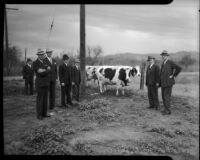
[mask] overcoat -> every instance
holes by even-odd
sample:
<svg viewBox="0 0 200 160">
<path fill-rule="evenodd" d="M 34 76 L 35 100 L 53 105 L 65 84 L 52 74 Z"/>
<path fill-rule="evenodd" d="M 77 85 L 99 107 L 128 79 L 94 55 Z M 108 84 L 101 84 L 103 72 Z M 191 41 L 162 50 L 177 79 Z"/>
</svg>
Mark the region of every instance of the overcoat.
<svg viewBox="0 0 200 160">
<path fill-rule="evenodd" d="M 149 65 L 146 72 L 146 85 L 149 86 L 156 86 L 156 82 L 157 83 L 159 84 L 160 80 L 160 69 L 158 65 L 154 64 L 153 64 L 151 68 L 150 67 Z"/>
<path fill-rule="evenodd" d="M 56 81 L 57 77 L 58 79 L 57 72 L 57 65 L 55 60 L 53 58 L 52 60 L 52 64 L 47 57 L 44 59 L 44 63 L 49 66 L 51 67 L 49 75 L 49 81 Z"/>
<path fill-rule="evenodd" d="M 174 78 L 170 78 L 171 74 L 172 75 L 175 77 L 180 73 L 181 69 L 181 67 L 177 65 L 172 61 L 171 60 L 167 60 L 165 64 L 163 62 L 162 64 L 160 74 L 160 86 L 163 87 L 170 87 L 175 84 L 175 82 Z"/>
</svg>

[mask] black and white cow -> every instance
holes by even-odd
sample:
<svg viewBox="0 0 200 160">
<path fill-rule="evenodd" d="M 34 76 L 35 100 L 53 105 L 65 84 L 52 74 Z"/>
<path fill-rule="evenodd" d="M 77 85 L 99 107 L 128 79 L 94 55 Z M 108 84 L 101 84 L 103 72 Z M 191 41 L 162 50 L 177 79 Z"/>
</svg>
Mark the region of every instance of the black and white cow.
<svg viewBox="0 0 200 160">
<path fill-rule="evenodd" d="M 93 80 L 95 84 L 96 81 L 98 81 L 98 79 L 96 75 L 96 70 L 99 69 L 97 68 L 101 66 L 88 66 L 87 64 L 86 69 L 86 86 L 88 86 L 88 82 L 92 80 Z"/>
<path fill-rule="evenodd" d="M 124 96 L 124 87 L 126 87 L 129 82 L 130 84 L 131 80 L 131 76 L 134 77 L 135 75 L 139 76 L 141 75 L 140 71 L 140 67 L 138 66 L 133 67 L 127 66 L 101 66 L 100 68 L 99 66 L 96 72 L 97 77 L 99 82 L 100 92 L 102 93 L 106 90 L 106 86 L 109 85 L 116 85 L 116 94 L 118 97 L 119 93 L 119 88 L 122 88 L 122 93 Z"/>
</svg>

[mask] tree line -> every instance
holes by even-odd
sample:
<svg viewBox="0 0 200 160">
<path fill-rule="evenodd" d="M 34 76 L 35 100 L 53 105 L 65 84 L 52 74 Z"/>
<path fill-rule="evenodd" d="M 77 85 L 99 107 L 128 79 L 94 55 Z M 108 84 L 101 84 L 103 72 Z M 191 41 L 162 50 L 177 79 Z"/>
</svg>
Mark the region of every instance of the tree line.
<svg viewBox="0 0 200 160">
<path fill-rule="evenodd" d="M 23 54 L 21 50 L 18 46 L 11 46 L 8 48 L 8 52 L 7 54 L 4 47 L 3 54 L 3 75 L 6 76 L 17 76 L 21 75 L 22 68 L 25 63 L 22 59 L 23 55 Z M 88 65 L 100 65 L 104 64 L 102 56 L 103 52 L 103 50 L 101 46 L 99 45 L 95 45 L 97 46 L 87 46 L 86 49 L 86 53 L 85 64 Z M 187 70 L 190 66 L 195 64 L 198 61 L 192 57 L 190 56 L 192 55 L 184 55 L 180 60 L 175 63 L 177 63 L 183 67 L 183 70 Z M 57 56 L 57 57 L 54 58 L 59 66 L 62 62 L 62 57 Z M 76 50 L 76 55 L 77 56 L 72 56 L 72 60 L 74 58 L 79 58 L 80 54 L 79 50 Z M 65 54 L 68 54 L 70 56 L 75 54 L 73 51 L 69 51 Z M 130 60 L 130 63 L 133 62 L 135 63 L 135 60 Z M 108 59 L 105 59 L 105 62 L 108 62 Z M 61 55 L 66 53 L 64 51 Z"/>
</svg>

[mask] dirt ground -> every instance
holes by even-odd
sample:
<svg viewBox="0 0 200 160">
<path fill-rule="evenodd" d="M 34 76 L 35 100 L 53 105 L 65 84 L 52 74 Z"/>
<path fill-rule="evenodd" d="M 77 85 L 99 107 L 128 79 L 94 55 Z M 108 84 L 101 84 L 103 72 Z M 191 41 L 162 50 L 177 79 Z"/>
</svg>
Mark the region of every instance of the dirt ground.
<svg viewBox="0 0 200 160">
<path fill-rule="evenodd" d="M 60 89 L 58 85 L 56 95 L 56 108 L 54 109 L 55 115 L 42 121 L 36 119 L 36 93 L 32 96 L 25 96 L 23 93 L 23 80 L 4 80 L 3 96 L 4 136 L 4 154 L 40 154 L 95 155 L 166 155 L 170 156 L 175 160 L 195 160 L 199 159 L 199 96 L 198 91 L 199 89 L 198 74 L 193 74 L 189 76 L 186 74 L 182 74 L 176 79 L 177 84 L 173 88 L 172 106 L 171 107 L 172 114 L 163 116 L 160 112 L 163 106 L 162 101 L 159 95 L 161 109 L 157 110 L 147 109 L 148 105 L 148 100 L 146 90 L 139 90 L 139 78 L 135 78 L 126 91 L 124 96 L 120 95 L 116 98 L 114 87 L 110 87 L 104 94 L 100 94 L 97 86 L 91 82 L 89 87 L 86 88 L 86 94 L 82 96 L 80 105 L 74 102 L 74 106 L 70 108 L 60 108 Z"/>
</svg>

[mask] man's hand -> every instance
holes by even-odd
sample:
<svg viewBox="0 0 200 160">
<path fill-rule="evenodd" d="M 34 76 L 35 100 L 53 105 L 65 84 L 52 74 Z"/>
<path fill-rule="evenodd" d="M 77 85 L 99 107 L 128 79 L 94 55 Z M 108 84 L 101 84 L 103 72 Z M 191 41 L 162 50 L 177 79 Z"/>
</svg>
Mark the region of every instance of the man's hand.
<svg viewBox="0 0 200 160">
<path fill-rule="evenodd" d="M 64 86 L 64 83 L 61 83 L 61 86 Z"/>
<path fill-rule="evenodd" d="M 39 68 L 38 71 L 38 73 L 41 73 L 47 70 Z"/>
<path fill-rule="evenodd" d="M 50 70 L 52 68 L 49 66 L 48 65 L 47 70 Z"/>
<path fill-rule="evenodd" d="M 74 81 L 73 83 L 72 81 L 72 85 L 75 85 Z"/>
<path fill-rule="evenodd" d="M 169 78 L 173 78 L 175 76 L 171 75 L 170 74 Z"/>
<path fill-rule="evenodd" d="M 156 83 L 157 88 L 159 85 L 159 83 Z"/>
</svg>

